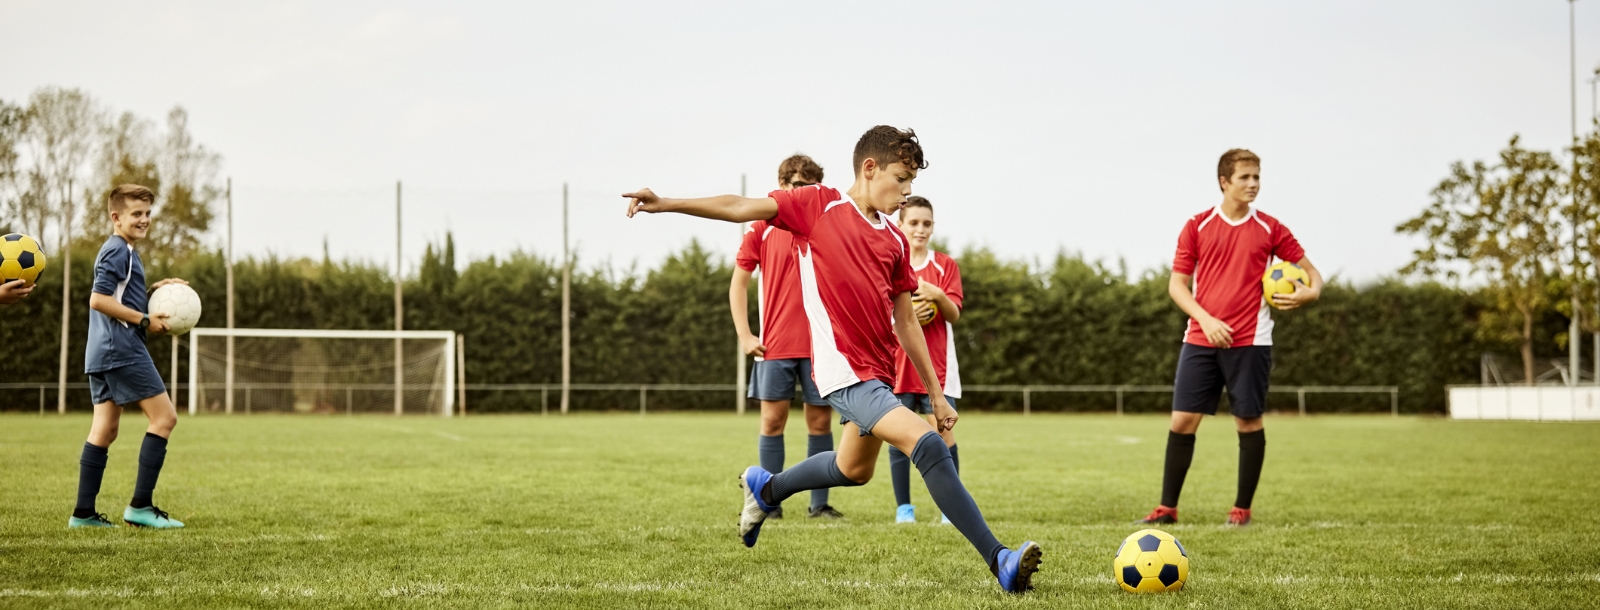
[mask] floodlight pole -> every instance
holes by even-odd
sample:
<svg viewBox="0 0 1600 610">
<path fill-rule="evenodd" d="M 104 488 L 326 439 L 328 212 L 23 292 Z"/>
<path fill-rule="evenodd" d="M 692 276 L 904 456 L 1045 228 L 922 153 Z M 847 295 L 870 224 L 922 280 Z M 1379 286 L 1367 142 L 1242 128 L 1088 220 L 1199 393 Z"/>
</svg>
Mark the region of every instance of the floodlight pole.
<svg viewBox="0 0 1600 610">
<path fill-rule="evenodd" d="M 1573 244 L 1573 287 L 1571 291 L 1571 299 L 1572 313 L 1569 326 L 1569 364 L 1571 384 L 1577 386 L 1580 367 L 1580 352 L 1581 330 L 1579 324 L 1580 303 L 1578 285 L 1580 278 L 1579 237 L 1579 221 L 1576 189 L 1573 189 L 1573 214 L 1572 218 Z M 1569 72 L 1571 103 L 1571 132 L 1572 144 L 1575 149 L 1578 142 L 1577 133 L 1575 20 L 1575 0 L 1569 0 L 1569 18 L 1570 68 Z M 1573 154 L 1573 177 L 1577 177 L 1577 158 Z"/>
<path fill-rule="evenodd" d="M 227 235 L 225 268 L 226 272 L 226 325 L 229 330 L 235 329 L 233 226 L 233 202 L 231 192 L 231 176 L 227 180 L 226 200 L 227 210 Z M 225 404 L 225 412 L 232 415 L 234 403 L 233 397 L 235 377 L 235 338 L 230 334 L 226 339 Z M 191 342 L 191 350 L 195 349 Z"/>
<path fill-rule="evenodd" d="M 571 335 L 570 331 L 571 313 L 570 285 L 571 273 L 571 258 L 569 240 L 568 185 L 563 182 L 563 255 L 562 278 L 562 360 L 560 414 L 568 414 L 570 402 L 571 353 Z"/>
<path fill-rule="evenodd" d="M 402 199 L 401 182 L 397 180 L 396 185 L 396 253 L 394 287 L 395 327 L 396 332 L 403 330 L 403 271 L 401 246 L 402 224 Z M 394 348 L 395 365 L 394 382 L 394 413 L 397 417 L 403 414 L 403 341 L 397 333 Z"/>
<path fill-rule="evenodd" d="M 740 391 L 747 375 L 747 360 L 736 335 L 735 341 L 736 361 L 735 397 L 736 405 L 736 415 L 743 416 L 746 408 L 746 401 L 744 393 Z M 746 194 L 747 175 L 741 173 L 741 181 L 740 196 L 745 198 Z M 741 221 L 738 225 L 739 234 L 742 239 L 745 228 L 745 223 Z"/>
<path fill-rule="evenodd" d="M 61 327 L 61 345 L 59 355 L 58 388 L 58 414 L 66 414 L 67 370 L 70 322 L 71 250 L 71 211 L 75 206 L 71 203 L 73 187 L 73 181 L 69 177 L 65 204 L 68 211 L 62 218 L 63 234 L 62 246 L 63 264 L 62 312 Z"/>
</svg>

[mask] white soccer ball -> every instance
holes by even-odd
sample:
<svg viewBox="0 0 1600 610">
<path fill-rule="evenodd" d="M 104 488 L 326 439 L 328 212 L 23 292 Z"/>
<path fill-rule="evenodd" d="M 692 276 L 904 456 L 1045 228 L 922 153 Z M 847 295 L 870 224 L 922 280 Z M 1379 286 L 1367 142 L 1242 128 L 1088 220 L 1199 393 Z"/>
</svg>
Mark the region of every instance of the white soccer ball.
<svg viewBox="0 0 1600 610">
<path fill-rule="evenodd" d="M 159 313 L 168 315 L 166 322 L 170 328 L 169 335 L 182 335 L 195 327 L 200 319 L 202 311 L 201 301 L 197 293 L 188 285 L 178 284 L 168 284 L 156 290 L 151 296 L 149 302 L 149 313 L 153 316 Z"/>
</svg>

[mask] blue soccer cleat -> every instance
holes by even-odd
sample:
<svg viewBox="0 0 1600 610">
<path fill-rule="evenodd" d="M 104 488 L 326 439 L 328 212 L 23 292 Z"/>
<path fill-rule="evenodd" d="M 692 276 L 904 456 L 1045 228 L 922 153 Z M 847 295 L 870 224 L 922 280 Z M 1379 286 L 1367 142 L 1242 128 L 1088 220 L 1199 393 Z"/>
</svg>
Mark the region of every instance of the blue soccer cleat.
<svg viewBox="0 0 1600 610">
<path fill-rule="evenodd" d="M 902 504 L 897 507 L 896 514 L 896 523 L 916 523 L 914 506 L 910 504 Z"/>
<path fill-rule="evenodd" d="M 185 527 L 182 522 L 170 518 L 166 512 L 153 506 L 142 508 L 135 508 L 130 506 L 125 509 L 123 516 L 124 521 L 134 527 L 147 527 L 155 529 L 174 529 Z"/>
<path fill-rule="evenodd" d="M 114 523 L 110 522 L 106 515 L 102 513 L 97 513 L 87 518 L 69 517 L 68 529 L 81 528 L 113 528 L 117 527 Z"/>
<path fill-rule="evenodd" d="M 1003 590 L 1012 593 L 1022 593 L 1033 588 L 1031 581 L 1041 562 L 1042 550 L 1036 542 L 1024 542 L 1018 550 L 1002 549 L 997 560 L 997 575 L 999 583 Z"/>
<path fill-rule="evenodd" d="M 761 527 L 768 515 L 775 507 L 766 506 L 761 500 L 760 492 L 772 478 L 771 473 L 758 466 L 751 466 L 740 476 L 739 481 L 743 497 L 743 509 L 740 514 L 739 531 L 742 541 L 747 548 L 755 546 Z"/>
</svg>

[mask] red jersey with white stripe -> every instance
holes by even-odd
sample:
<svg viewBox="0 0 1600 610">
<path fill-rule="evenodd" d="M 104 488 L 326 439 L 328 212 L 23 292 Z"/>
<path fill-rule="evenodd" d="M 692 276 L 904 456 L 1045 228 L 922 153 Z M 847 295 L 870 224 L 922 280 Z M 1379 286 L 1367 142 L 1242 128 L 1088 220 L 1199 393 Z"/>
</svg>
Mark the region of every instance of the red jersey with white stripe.
<svg viewBox="0 0 1600 610">
<path fill-rule="evenodd" d="M 868 380 L 877 379 L 892 387 L 894 381 L 894 353 L 898 343 L 892 324 L 893 296 L 917 289 L 917 283 L 909 264 L 909 250 L 904 237 L 889 216 L 873 211 L 875 218 L 870 220 L 848 196 L 832 188 L 816 185 L 785 191 L 774 191 L 768 195 L 778 202 L 778 213 L 770 224 L 793 234 L 797 242 L 797 263 L 806 315 L 811 333 L 813 377 L 822 395 Z"/>
<path fill-rule="evenodd" d="M 1204 310 L 1232 328 L 1233 346 L 1271 345 L 1273 324 L 1263 292 L 1261 279 L 1274 258 L 1296 263 L 1305 257 L 1305 252 L 1288 228 L 1272 217 L 1252 208 L 1244 218 L 1233 222 L 1217 207 L 1201 213 L 1188 220 L 1179 236 L 1173 267 L 1175 273 L 1192 275 L 1195 298 Z M 1185 342 L 1201 346 L 1212 346 L 1197 321 L 1191 318 L 1188 323 Z"/>
<path fill-rule="evenodd" d="M 961 398 L 961 386 L 952 325 L 944 316 L 944 311 L 939 310 L 928 324 L 921 326 L 935 373 L 940 382 L 944 395 L 954 398 Z M 917 279 L 939 286 L 958 309 L 963 307 L 963 288 L 958 263 L 950 256 L 930 249 L 928 257 L 920 267 L 912 266 Z M 897 350 L 894 392 L 924 394 L 928 392 L 904 350 Z"/>
<path fill-rule="evenodd" d="M 756 360 L 770 359 L 774 360 L 804 358 L 810 358 L 810 338 L 796 262 L 796 241 L 789 232 L 772 226 L 768 221 L 758 221 L 748 226 L 736 257 L 736 265 L 747 271 L 756 271 L 759 267 L 758 285 L 759 337 L 766 348 L 765 356 Z"/>
</svg>

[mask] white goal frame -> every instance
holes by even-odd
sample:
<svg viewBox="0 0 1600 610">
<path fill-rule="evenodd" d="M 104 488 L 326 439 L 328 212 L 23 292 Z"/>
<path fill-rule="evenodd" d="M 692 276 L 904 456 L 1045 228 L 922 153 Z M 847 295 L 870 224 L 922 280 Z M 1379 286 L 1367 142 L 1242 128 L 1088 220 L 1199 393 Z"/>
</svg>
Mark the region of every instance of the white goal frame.
<svg viewBox="0 0 1600 610">
<path fill-rule="evenodd" d="M 199 351 L 193 347 L 199 337 L 325 338 L 333 339 L 440 339 L 445 341 L 443 361 L 445 365 L 442 416 L 452 417 L 456 408 L 457 381 L 456 360 L 456 332 L 444 330 L 345 330 L 289 329 L 194 328 L 188 333 L 190 337 L 188 394 L 189 398 L 189 415 L 196 415 L 200 389 L 199 372 Z"/>
</svg>

